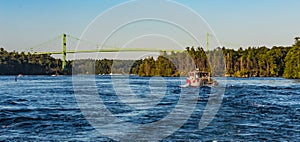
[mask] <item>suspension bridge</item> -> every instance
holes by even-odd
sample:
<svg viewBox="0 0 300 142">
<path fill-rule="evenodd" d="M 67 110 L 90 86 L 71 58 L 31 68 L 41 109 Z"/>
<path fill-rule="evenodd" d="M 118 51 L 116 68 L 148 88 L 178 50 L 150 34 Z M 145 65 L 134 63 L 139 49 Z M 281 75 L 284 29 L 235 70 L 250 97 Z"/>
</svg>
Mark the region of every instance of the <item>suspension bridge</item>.
<svg viewBox="0 0 300 142">
<path fill-rule="evenodd" d="M 67 60 L 67 54 L 82 53 L 86 53 L 105 52 L 163 52 L 161 51 L 168 52 L 183 52 L 184 50 L 164 49 L 142 48 L 128 48 L 108 47 L 104 47 L 100 49 L 98 47 L 101 45 L 94 42 L 89 41 L 85 40 L 63 33 L 63 34 L 52 39 L 32 47 L 26 49 L 28 52 L 28 49 L 31 54 L 41 55 L 42 54 L 58 55 L 58 54 L 62 55 L 62 69 L 65 69 Z M 67 47 L 67 38 L 72 39 L 78 42 L 79 41 L 83 41 L 92 44 L 97 47 L 97 49 L 83 50 L 68 50 Z M 51 51 L 34 51 L 37 49 L 41 47 L 46 47 L 44 46 L 49 46 L 47 50 L 51 49 L 49 50 Z M 51 43 L 56 41 L 56 43 L 58 39 L 61 39 L 61 45 L 51 45 Z M 56 47 L 61 47 L 60 50 L 52 51 L 56 49 L 52 49 L 54 48 L 58 48 Z M 208 34 L 207 36 L 207 47 L 208 45 Z M 76 44 L 73 43 L 73 46 L 76 47 Z"/>
</svg>

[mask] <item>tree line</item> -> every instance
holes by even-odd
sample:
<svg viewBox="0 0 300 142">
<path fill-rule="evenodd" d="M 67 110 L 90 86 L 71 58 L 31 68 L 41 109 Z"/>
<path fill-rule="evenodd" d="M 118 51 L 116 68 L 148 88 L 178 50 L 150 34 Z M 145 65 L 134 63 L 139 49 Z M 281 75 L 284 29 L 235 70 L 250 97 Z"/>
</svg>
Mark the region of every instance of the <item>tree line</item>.
<svg viewBox="0 0 300 142">
<path fill-rule="evenodd" d="M 54 59 L 50 54 L 38 55 L 29 53 L 7 52 L 4 48 L 0 48 L 0 75 L 15 75 L 19 74 L 34 75 L 41 75 L 60 74 L 71 75 L 72 73 L 83 74 L 135 74 L 141 76 L 183 76 L 188 74 L 188 72 L 196 68 L 202 71 L 211 72 L 213 76 L 249 77 L 275 77 L 296 78 L 300 78 L 300 38 L 295 38 L 295 44 L 290 47 L 275 46 L 270 49 L 266 47 L 250 47 L 245 49 L 241 48 L 237 50 L 229 49 L 224 47 L 215 49 L 212 51 L 204 51 L 204 49 L 200 47 L 186 47 L 185 52 L 172 52 L 168 54 L 165 52 L 161 52 L 157 58 L 151 57 L 139 60 L 108 60 L 110 59 L 96 60 L 91 59 L 68 61 L 65 71 L 61 69 L 62 61 L 59 59 Z"/>
<path fill-rule="evenodd" d="M 0 74 L 3 75 L 16 75 L 20 74 L 33 75 L 45 75 L 52 74 L 57 72 L 61 72 L 61 65 L 62 63 L 60 59 L 56 59 L 46 54 L 42 55 L 38 55 L 29 53 L 22 52 L 20 53 L 13 51 L 14 52 L 9 52 L 4 49 L 5 48 L 0 48 Z"/>
<path fill-rule="evenodd" d="M 140 65 L 138 75 L 143 76 L 173 76 L 186 75 L 192 69 L 198 68 L 199 70 L 204 71 L 211 72 L 213 76 L 247 77 L 277 77 L 294 78 L 292 79 L 300 78 L 300 38 L 295 38 L 295 44 L 290 47 L 275 46 L 270 49 L 264 46 L 262 47 L 250 47 L 245 49 L 239 48 L 238 50 L 228 49 L 224 47 L 222 48 L 218 47 L 212 51 L 205 51 L 200 47 L 196 48 L 192 47 L 187 47 L 185 52 L 181 53 L 172 53 L 168 55 L 164 52 L 155 60 L 151 57 L 144 59 Z"/>
</svg>

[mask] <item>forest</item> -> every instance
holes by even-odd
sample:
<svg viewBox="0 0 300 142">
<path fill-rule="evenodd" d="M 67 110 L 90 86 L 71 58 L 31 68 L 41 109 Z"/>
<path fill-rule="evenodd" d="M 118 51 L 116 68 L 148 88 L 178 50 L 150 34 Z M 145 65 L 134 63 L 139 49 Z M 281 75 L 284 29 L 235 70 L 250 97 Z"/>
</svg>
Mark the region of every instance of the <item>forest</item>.
<svg viewBox="0 0 300 142">
<path fill-rule="evenodd" d="M 172 53 L 168 55 L 164 52 L 155 60 L 151 57 L 144 59 L 139 67 L 138 75 L 143 76 L 173 76 L 186 75 L 192 69 L 198 68 L 199 70 L 204 71 L 211 72 L 213 76 L 245 77 L 282 77 L 295 79 L 300 77 L 300 38 L 296 37 L 295 40 L 295 44 L 290 47 L 279 47 L 275 46 L 270 49 L 266 47 L 257 47 L 259 48 L 251 47 L 245 49 L 241 48 L 237 49 L 239 50 L 228 49 L 224 47 L 222 48 L 217 48 L 212 51 L 205 52 L 202 48 L 187 47 L 185 52 L 181 53 Z"/>
<path fill-rule="evenodd" d="M 162 51 L 157 58 L 151 57 L 139 60 L 113 60 L 105 59 L 99 60 L 89 59 L 68 61 L 65 71 L 61 69 L 62 60 L 53 58 L 50 54 L 41 55 L 37 55 L 29 53 L 20 52 L 7 52 L 4 48 L 0 48 L 0 75 L 16 75 L 20 74 L 29 75 L 49 75 L 54 74 L 71 75 L 72 73 L 79 74 L 133 74 L 141 76 L 183 76 L 187 75 L 189 71 L 197 68 L 202 71 L 211 72 L 213 76 L 247 77 L 282 77 L 295 79 L 300 77 L 300 38 L 295 38 L 295 44 L 289 47 L 275 46 L 271 48 L 264 47 L 256 47 L 240 48 L 237 50 L 230 49 L 223 47 L 222 48 L 218 47 L 212 51 L 206 51 L 201 47 L 187 47 L 184 52 L 176 52 L 167 53 Z"/>
</svg>

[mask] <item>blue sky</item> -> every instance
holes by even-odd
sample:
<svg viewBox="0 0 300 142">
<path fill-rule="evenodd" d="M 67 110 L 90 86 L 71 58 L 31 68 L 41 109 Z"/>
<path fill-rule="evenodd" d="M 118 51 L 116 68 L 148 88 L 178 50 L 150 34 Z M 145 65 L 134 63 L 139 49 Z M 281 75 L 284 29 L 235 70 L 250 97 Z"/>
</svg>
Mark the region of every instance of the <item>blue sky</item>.
<svg viewBox="0 0 300 142">
<path fill-rule="evenodd" d="M 300 35 L 300 20 L 299 11 L 300 0 L 175 0 L 180 3 L 194 10 L 206 20 L 211 27 L 220 42 L 227 47 L 236 48 L 240 46 L 246 47 L 251 46 L 266 46 L 270 47 L 274 45 L 292 45 L 295 37 Z M 106 10 L 125 1 L 117 0 L 37 0 L 0 0 L 0 45 L 6 49 L 19 51 L 25 48 L 33 46 L 63 33 L 67 33 L 77 37 L 79 37 L 89 23 L 97 16 Z"/>
</svg>

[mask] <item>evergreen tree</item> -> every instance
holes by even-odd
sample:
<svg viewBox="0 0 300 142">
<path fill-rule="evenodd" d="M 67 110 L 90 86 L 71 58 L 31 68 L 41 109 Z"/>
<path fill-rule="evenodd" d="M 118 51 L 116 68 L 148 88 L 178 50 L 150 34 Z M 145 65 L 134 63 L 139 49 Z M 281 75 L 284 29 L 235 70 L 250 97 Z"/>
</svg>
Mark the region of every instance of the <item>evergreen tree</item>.
<svg viewBox="0 0 300 142">
<path fill-rule="evenodd" d="M 300 43 L 299 38 L 296 38 L 296 40 L 295 44 L 288 53 L 285 59 L 285 64 L 284 77 L 287 78 L 291 78 L 293 79 L 300 78 Z"/>
</svg>

